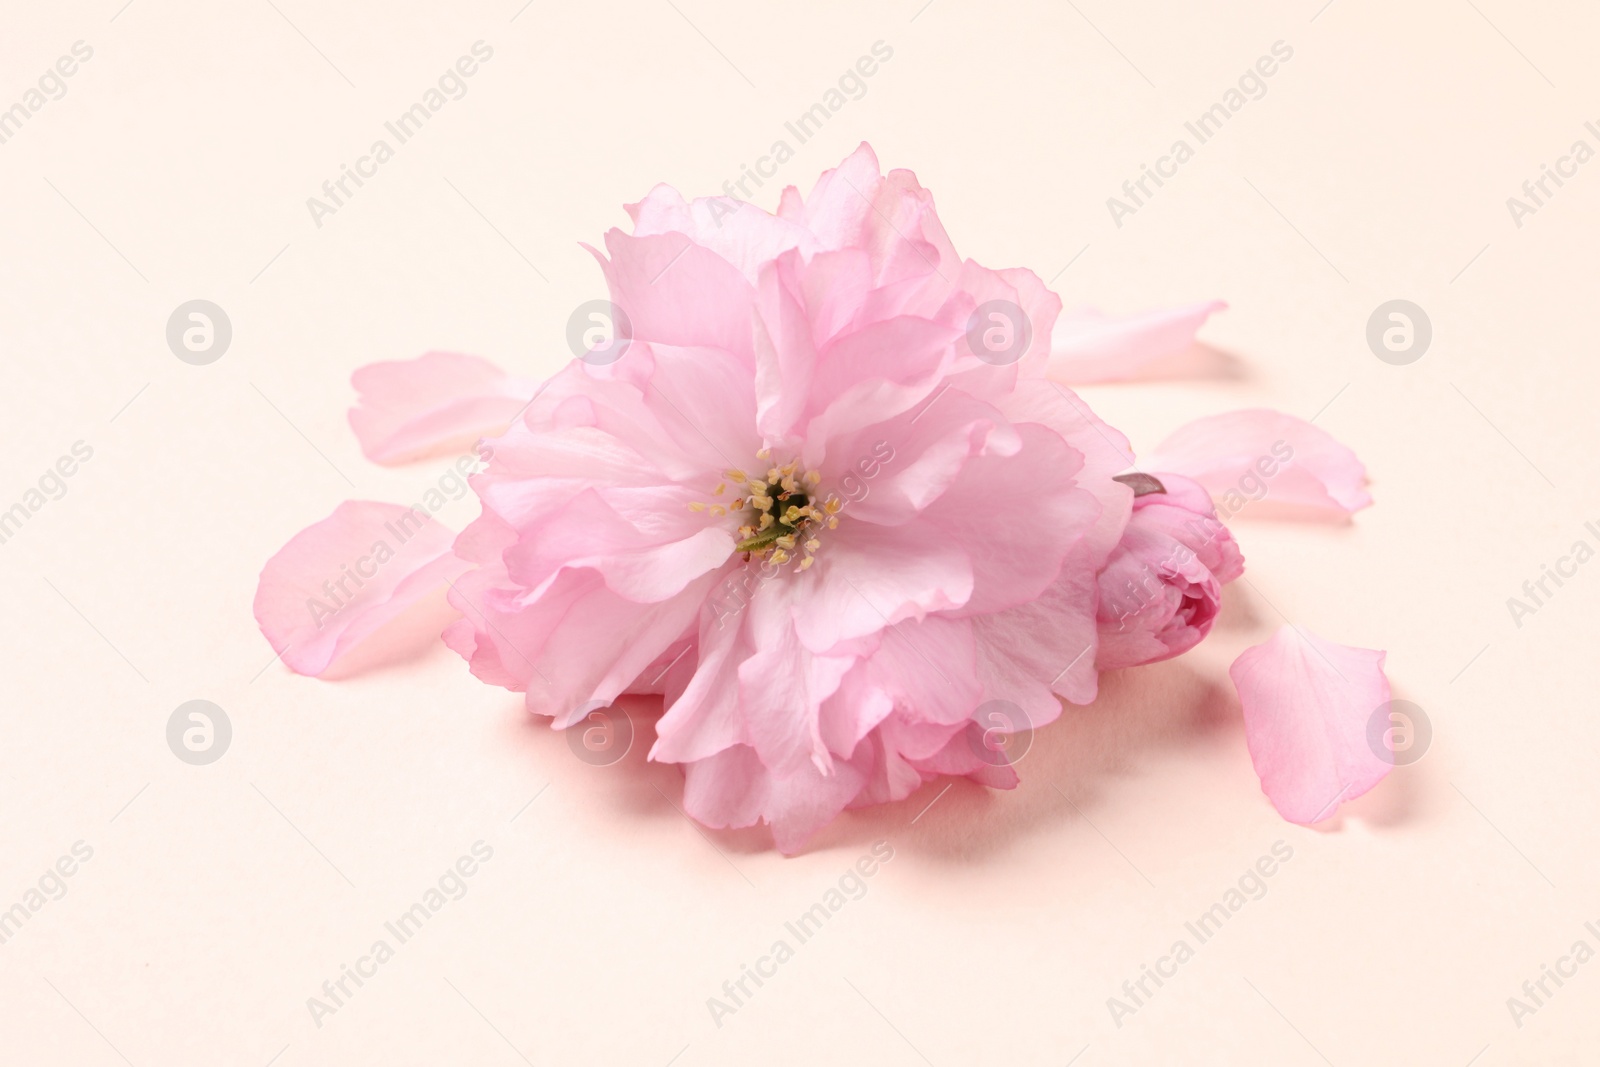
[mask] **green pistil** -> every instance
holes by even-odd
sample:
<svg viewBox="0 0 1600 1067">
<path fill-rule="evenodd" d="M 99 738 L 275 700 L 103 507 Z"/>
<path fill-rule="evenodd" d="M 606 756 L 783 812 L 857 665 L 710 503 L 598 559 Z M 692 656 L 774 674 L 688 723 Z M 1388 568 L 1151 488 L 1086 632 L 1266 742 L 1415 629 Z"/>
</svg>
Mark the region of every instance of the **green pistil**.
<svg viewBox="0 0 1600 1067">
<path fill-rule="evenodd" d="M 761 551 L 775 544 L 777 540 L 786 536 L 797 536 L 806 519 L 802 519 L 800 525 L 790 525 L 784 522 L 782 516 L 791 507 L 806 508 L 810 500 L 804 492 L 798 490 L 788 493 L 782 492 L 768 496 L 772 503 L 764 512 L 752 505 L 751 510 L 758 525 L 762 514 L 770 514 L 774 520 L 772 525 L 736 545 L 736 551 L 744 553 Z M 778 489 L 776 485 L 768 489 Z"/>
</svg>

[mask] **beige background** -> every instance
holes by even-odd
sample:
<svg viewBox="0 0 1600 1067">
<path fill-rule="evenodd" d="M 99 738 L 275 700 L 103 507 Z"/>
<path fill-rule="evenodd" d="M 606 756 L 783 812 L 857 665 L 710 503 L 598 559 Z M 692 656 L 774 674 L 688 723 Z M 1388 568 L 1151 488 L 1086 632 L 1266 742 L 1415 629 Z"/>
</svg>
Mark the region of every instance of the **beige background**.
<svg viewBox="0 0 1600 1067">
<path fill-rule="evenodd" d="M 0 39 L 0 106 L 10 106 L 78 39 L 95 54 L 0 152 L 0 508 L 14 503 L 79 439 L 95 454 L 0 552 L 6 680 L 0 751 L 0 909 L 18 901 L 80 839 L 94 855 L 0 952 L 0 1062 L 8 1064 L 815 1064 L 1594 1064 L 1600 962 L 1589 962 L 1518 1028 L 1505 1002 L 1600 922 L 1593 613 L 1600 563 L 1589 563 L 1519 629 L 1505 603 L 1598 521 L 1593 308 L 1600 163 L 1588 165 L 1519 229 L 1504 202 L 1600 118 L 1596 11 L 1581 4 L 1459 0 L 1210 3 L 732 2 L 313 4 L 300 0 L 8 3 Z M 1146 450 L 1187 417 L 1258 403 L 1314 417 L 1369 464 L 1377 505 L 1344 530 L 1235 523 L 1250 567 L 1214 637 L 1183 660 L 1107 679 L 1103 699 L 1039 733 L 1013 795 L 935 782 L 900 805 L 839 819 L 803 857 L 781 859 L 755 834 L 700 833 L 677 810 L 680 776 L 641 757 L 594 768 L 446 651 L 330 684 L 275 666 L 248 610 L 260 564 L 291 535 L 348 496 L 411 502 L 446 464 L 385 471 L 363 461 L 344 423 L 352 368 L 437 347 L 478 353 L 531 377 L 560 365 L 568 313 L 603 290 L 585 251 L 656 181 L 717 193 L 880 39 L 895 54 L 778 176 L 805 186 L 863 139 L 932 188 L 959 251 L 991 266 L 1030 265 L 1066 299 L 1121 312 L 1220 295 L 1232 305 L 1206 329 L 1210 370 L 1181 380 L 1086 390 L 1090 403 Z M 1279 613 L 1330 639 L 1387 650 L 1394 687 L 1432 719 L 1432 749 L 1319 832 L 1281 823 L 1258 790 L 1225 666 L 1279 622 Z M 1280 39 L 1294 58 L 1147 206 L 1116 228 L 1104 203 Z M 481 38 L 494 59 L 338 213 L 314 227 L 304 203 Z M 305 1005 L 480 838 L 494 853 L 454 901 L 318 1029 Z M 714 1026 L 706 1005 L 881 838 L 895 858 L 736 1014 Z M 1106 1004 L 1280 839 L 1294 858 L 1136 1014 L 1115 1025 Z M 1380 363 L 1363 340 L 1368 314 L 1393 297 L 1417 301 L 1433 320 L 1433 347 L 1409 367 Z M 171 310 L 198 297 L 227 309 L 233 346 L 211 366 L 181 364 L 163 341 Z M 189 767 L 166 747 L 167 717 L 193 697 L 222 705 L 235 734 L 220 762 Z M 440 515 L 458 528 L 475 513 L 470 497 Z"/>
</svg>

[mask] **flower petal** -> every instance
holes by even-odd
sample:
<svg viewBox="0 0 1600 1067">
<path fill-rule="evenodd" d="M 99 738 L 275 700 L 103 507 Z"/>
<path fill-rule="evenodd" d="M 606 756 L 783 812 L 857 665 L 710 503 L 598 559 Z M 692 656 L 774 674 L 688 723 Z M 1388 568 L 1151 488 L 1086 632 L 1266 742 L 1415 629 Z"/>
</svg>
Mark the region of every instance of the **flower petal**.
<svg viewBox="0 0 1600 1067">
<path fill-rule="evenodd" d="M 445 454 L 471 445 L 480 438 L 499 434 L 537 392 L 537 386 L 531 380 L 512 377 L 480 357 L 444 352 L 431 352 L 412 360 L 373 363 L 357 369 L 351 377 L 359 399 L 347 417 L 365 456 L 376 463 L 392 465 Z"/>
<path fill-rule="evenodd" d="M 345 501 L 330 516 L 295 535 L 264 565 L 254 602 L 254 613 L 264 636 L 290 668 L 300 674 L 319 676 L 337 659 L 416 602 L 471 566 L 451 551 L 454 533 L 414 508 L 373 501 Z"/>
<path fill-rule="evenodd" d="M 1240 697 L 1249 751 L 1262 788 L 1280 814 L 1289 821 L 1309 825 L 1332 816 L 1338 805 L 1365 793 L 1385 777 L 1393 764 L 1372 749 L 1366 733 L 1370 717 L 1390 699 L 1390 687 L 1382 668 L 1387 653 L 1338 645 L 1286 624 L 1270 641 L 1244 651 L 1229 670 Z"/>
<path fill-rule="evenodd" d="M 765 767 L 753 749 L 739 744 L 709 757 L 685 765 L 684 811 L 706 826 L 717 828 L 746 827 L 761 821 L 769 823 L 776 847 L 785 854 L 795 854 L 815 832 L 833 820 L 859 792 L 867 776 L 851 762 L 838 761 L 827 775 L 808 762 L 780 775 Z"/>
<path fill-rule="evenodd" d="M 1353 452 L 1317 426 L 1291 415 L 1266 409 L 1248 409 L 1205 417 L 1186 424 L 1160 443 L 1140 464 L 1146 470 L 1182 473 L 1203 485 L 1212 495 L 1224 520 L 1242 511 L 1261 517 L 1311 517 L 1344 519 L 1373 502 L 1365 487 L 1366 469 Z"/>
<path fill-rule="evenodd" d="M 1127 379 L 1152 362 L 1187 350 L 1194 342 L 1197 331 L 1214 312 L 1227 308 L 1224 301 L 1214 300 L 1155 310 L 1124 317 L 1110 316 L 1089 308 L 1062 315 L 1056 322 L 1051 341 L 1051 354 L 1047 372 L 1052 379 L 1076 385 Z"/>
</svg>

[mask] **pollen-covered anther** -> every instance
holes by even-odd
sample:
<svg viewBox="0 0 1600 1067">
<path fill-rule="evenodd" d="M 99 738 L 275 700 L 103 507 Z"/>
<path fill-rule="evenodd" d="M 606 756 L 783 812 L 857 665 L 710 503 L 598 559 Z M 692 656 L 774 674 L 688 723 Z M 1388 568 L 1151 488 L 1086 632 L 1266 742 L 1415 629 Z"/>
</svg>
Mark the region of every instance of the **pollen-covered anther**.
<svg viewBox="0 0 1600 1067">
<path fill-rule="evenodd" d="M 814 489 L 821 479 L 815 471 L 801 472 L 798 459 L 783 463 L 769 462 L 764 481 L 749 478 L 744 483 L 749 491 L 743 502 L 748 506 L 747 520 L 739 530 L 740 538 L 737 548 L 747 562 L 757 558 L 776 565 L 793 560 L 796 570 L 802 570 L 819 544 L 813 525 L 825 521 L 826 515 L 820 500 L 813 502 Z M 769 453 L 764 449 L 760 457 L 767 460 Z M 729 477 L 740 472 L 729 470 Z M 799 558 L 803 551 L 805 560 Z"/>
<path fill-rule="evenodd" d="M 707 504 L 699 501 L 693 501 L 688 504 L 689 510 L 696 512 L 706 511 L 707 507 Z"/>
</svg>

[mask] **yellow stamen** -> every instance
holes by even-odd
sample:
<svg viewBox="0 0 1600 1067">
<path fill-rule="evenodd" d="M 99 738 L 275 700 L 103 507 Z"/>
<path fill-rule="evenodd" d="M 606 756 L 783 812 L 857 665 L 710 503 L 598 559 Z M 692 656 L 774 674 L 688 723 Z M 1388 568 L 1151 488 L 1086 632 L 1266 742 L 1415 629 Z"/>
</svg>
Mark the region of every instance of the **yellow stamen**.
<svg viewBox="0 0 1600 1067">
<path fill-rule="evenodd" d="M 719 496 L 723 494 L 727 488 L 726 483 L 719 483 L 713 491 L 713 495 L 717 495 Z"/>
<path fill-rule="evenodd" d="M 723 472 L 724 476 L 730 481 L 740 483 L 747 481 L 748 477 L 744 471 L 735 468 L 731 468 Z"/>
<path fill-rule="evenodd" d="M 688 506 L 691 511 L 699 512 L 706 510 L 707 506 L 705 503 L 696 501 L 694 502 L 690 502 Z"/>
<path fill-rule="evenodd" d="M 842 509 L 842 501 L 837 497 L 830 497 L 824 504 L 824 509 L 830 516 L 834 515 Z"/>
<path fill-rule="evenodd" d="M 803 571 L 812 565 L 815 561 L 814 557 L 806 556 L 800 563 L 797 569 L 799 571 Z"/>
<path fill-rule="evenodd" d="M 787 561 L 790 557 L 788 553 L 781 548 L 777 548 L 772 551 L 770 558 L 774 564 L 781 564 Z"/>
<path fill-rule="evenodd" d="M 713 516 L 721 516 L 727 513 L 727 509 L 721 505 L 712 505 L 709 510 L 709 513 Z"/>
<path fill-rule="evenodd" d="M 764 460 L 770 458 L 771 452 L 771 448 L 763 448 L 756 453 L 756 458 Z"/>
</svg>

